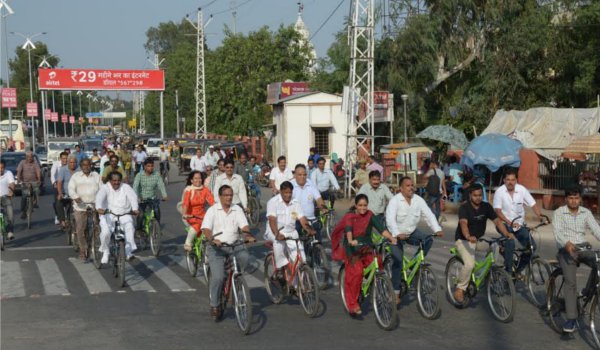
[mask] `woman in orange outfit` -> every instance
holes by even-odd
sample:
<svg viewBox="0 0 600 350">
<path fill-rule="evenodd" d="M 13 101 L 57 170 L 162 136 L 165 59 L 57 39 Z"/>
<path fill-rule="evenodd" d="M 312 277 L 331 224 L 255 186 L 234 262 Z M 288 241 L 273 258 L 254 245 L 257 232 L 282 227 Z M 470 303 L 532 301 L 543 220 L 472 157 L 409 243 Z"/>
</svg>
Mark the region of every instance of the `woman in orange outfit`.
<svg viewBox="0 0 600 350">
<path fill-rule="evenodd" d="M 194 230 L 189 230 L 184 247 L 187 252 L 191 250 L 194 237 L 199 237 L 201 234 L 201 225 L 207 209 L 215 203 L 214 198 L 210 190 L 203 185 L 205 175 L 198 171 L 192 171 L 187 178 L 187 185 L 183 192 L 182 201 L 182 210 L 183 218 Z"/>
</svg>

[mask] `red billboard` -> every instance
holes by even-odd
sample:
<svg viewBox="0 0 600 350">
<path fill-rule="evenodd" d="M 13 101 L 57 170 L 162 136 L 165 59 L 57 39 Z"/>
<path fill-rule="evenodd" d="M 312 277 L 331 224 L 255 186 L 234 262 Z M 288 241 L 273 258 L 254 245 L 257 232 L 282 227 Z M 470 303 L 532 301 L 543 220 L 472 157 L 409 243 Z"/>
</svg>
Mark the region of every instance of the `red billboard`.
<svg viewBox="0 0 600 350">
<path fill-rule="evenodd" d="M 59 117 L 58 116 L 58 112 L 52 112 L 51 115 L 51 121 L 54 122 L 58 122 Z"/>
<path fill-rule="evenodd" d="M 388 109 L 388 102 L 389 92 L 385 91 L 375 91 L 374 94 L 374 108 L 377 109 Z"/>
<path fill-rule="evenodd" d="M 38 116 L 38 112 L 37 103 L 35 102 L 27 102 L 26 107 L 26 113 L 28 117 L 36 117 Z"/>
<path fill-rule="evenodd" d="M 16 88 L 2 88 L 1 95 L 1 103 L 3 108 L 16 108 L 17 106 L 17 95 Z"/>
<path fill-rule="evenodd" d="M 164 71 L 160 70 L 113 70 L 91 69 L 54 69 L 38 68 L 39 80 L 39 86 L 40 90 L 151 90 L 162 91 L 165 87 Z"/>
<path fill-rule="evenodd" d="M 69 116 L 69 122 L 70 124 L 74 124 L 75 122 L 75 116 Z"/>
<path fill-rule="evenodd" d="M 310 91 L 308 83 L 304 82 L 283 82 L 282 84 L 281 82 L 281 87 L 279 97 L 279 99 L 283 99 L 290 96 L 302 93 L 308 92 Z"/>
<path fill-rule="evenodd" d="M 62 114 L 61 117 L 61 122 L 63 123 L 67 123 L 68 121 L 68 115 L 66 114 Z"/>
</svg>

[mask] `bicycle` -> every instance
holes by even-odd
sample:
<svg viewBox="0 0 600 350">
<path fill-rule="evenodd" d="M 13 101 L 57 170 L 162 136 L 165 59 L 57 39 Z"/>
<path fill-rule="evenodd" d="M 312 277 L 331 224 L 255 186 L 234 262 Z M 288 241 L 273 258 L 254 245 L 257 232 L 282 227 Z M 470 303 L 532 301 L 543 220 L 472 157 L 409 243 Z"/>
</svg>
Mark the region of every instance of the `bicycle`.
<svg viewBox="0 0 600 350">
<path fill-rule="evenodd" d="M 404 253 L 403 258 L 402 278 L 400 289 L 400 297 L 407 295 L 413 284 L 416 280 L 417 304 L 417 308 L 420 314 L 425 318 L 430 320 L 437 319 L 441 314 L 441 310 L 439 306 L 439 294 L 437 284 L 437 278 L 430 264 L 425 261 L 425 254 L 422 240 L 419 240 L 419 246 L 414 256 L 410 260 Z M 383 270 L 391 279 L 393 259 L 388 241 L 380 235 L 373 235 L 373 241 L 376 242 L 382 241 L 377 252 L 383 257 Z M 430 237 L 437 237 L 437 234 L 431 234 Z"/>
<path fill-rule="evenodd" d="M 25 183 L 22 192 L 22 196 L 25 196 L 26 203 L 25 208 L 26 219 L 27 225 L 27 229 L 31 229 L 31 223 L 33 210 L 34 206 L 33 201 L 34 191 L 32 183 Z"/>
<path fill-rule="evenodd" d="M 125 233 L 120 224 L 120 218 L 128 215 L 132 215 L 132 213 L 127 213 L 119 215 L 112 213 L 107 209 L 104 214 L 110 214 L 117 218 L 114 224 L 114 228 L 110 237 L 109 252 L 110 252 L 108 265 L 112 266 L 113 277 L 118 278 L 118 287 L 125 287 L 125 266 L 126 262 L 125 249 Z"/>
<path fill-rule="evenodd" d="M 255 191 L 246 184 L 246 190 L 248 194 L 248 205 L 249 213 L 246 215 L 251 228 L 255 228 L 258 226 L 260 217 L 260 204 Z"/>
<path fill-rule="evenodd" d="M 324 248 L 319 240 L 317 240 L 315 236 L 308 236 L 307 232 L 303 229 L 301 229 L 302 235 L 307 238 L 303 243 L 308 265 L 312 268 L 315 273 L 320 288 L 322 289 L 326 288 L 329 282 L 330 271 L 328 258 Z M 314 224 L 321 222 L 317 219 L 308 219 L 310 226 L 314 228 Z"/>
<path fill-rule="evenodd" d="M 75 219 L 73 213 L 72 203 L 71 199 L 67 197 L 63 197 L 61 200 L 63 204 L 65 221 L 65 224 L 63 228 L 63 232 L 65 233 L 68 246 L 72 246 L 76 253 L 79 249 L 75 229 L 76 224 L 75 223 Z"/>
<path fill-rule="evenodd" d="M 593 252 L 595 256 L 594 261 L 595 265 L 590 272 L 588 277 L 586 286 L 592 286 L 589 290 L 584 289 L 577 297 L 577 308 L 578 320 L 589 314 L 589 327 L 595 342 L 596 348 L 600 348 L 600 290 L 599 286 L 600 280 L 600 250 L 592 248 L 588 243 L 584 243 L 583 246 L 576 246 L 576 251 L 581 252 L 585 250 Z M 562 268 L 558 267 L 552 273 L 548 282 L 546 307 L 548 314 L 551 328 L 559 334 L 563 334 L 563 325 L 566 321 L 566 301 L 564 295 L 564 280 Z"/>
<path fill-rule="evenodd" d="M 535 233 L 539 227 L 549 224 L 550 220 L 547 216 L 542 215 L 548 220 L 528 229 L 529 233 L 529 244 L 525 247 L 515 249 L 513 257 L 513 272 L 517 274 L 517 269 L 521 261 L 526 255 L 530 255 L 530 260 L 524 277 L 524 281 L 527 287 L 531 300 L 535 306 L 541 308 L 546 305 L 546 282 L 549 280 L 552 269 L 548 262 L 535 253 L 535 248 L 533 244 L 533 233 Z M 511 228 L 514 222 L 521 217 L 516 217 L 511 223 Z"/>
<path fill-rule="evenodd" d="M 169 183 L 169 178 L 168 161 L 163 161 L 165 162 L 160 162 L 160 172 L 161 178 L 162 178 L 165 185 L 168 185 Z"/>
<path fill-rule="evenodd" d="M 252 302 L 250 294 L 250 290 L 244 278 L 237 261 L 235 254 L 228 254 L 225 263 L 226 278 L 223 284 L 219 298 L 220 317 L 219 320 L 222 319 L 228 301 L 232 297 L 233 304 L 236 316 L 237 324 L 244 335 L 247 335 L 251 329 L 253 313 L 252 308 Z M 232 252 L 238 246 L 246 243 L 240 240 L 232 244 L 222 243 L 220 248 L 231 248 Z M 208 284 L 210 284 L 210 268 L 208 268 L 207 274 L 208 280 Z M 218 233 L 213 235 L 214 238 L 223 233 Z"/>
<path fill-rule="evenodd" d="M 363 278 L 358 303 L 362 304 L 367 298 L 371 297 L 371 304 L 374 311 L 376 321 L 379 327 L 385 330 L 392 330 L 396 328 L 399 322 L 398 317 L 395 299 L 395 292 L 390 278 L 383 270 L 379 263 L 379 257 L 378 253 L 381 243 L 373 246 L 373 260 L 368 266 L 363 269 Z M 344 289 L 345 277 L 345 262 L 340 267 L 338 278 L 341 297 L 346 311 L 349 312 Z M 367 245 L 359 243 L 356 247 L 359 248 Z"/>
<path fill-rule="evenodd" d="M 331 236 L 334 230 L 336 225 L 335 218 L 335 214 L 334 210 L 331 206 L 331 201 L 325 201 L 326 206 L 326 210 L 324 213 L 320 213 L 319 218 L 321 224 L 329 240 L 331 240 Z"/>
<path fill-rule="evenodd" d="M 4 251 L 5 243 L 8 239 L 7 236 L 7 231 L 6 222 L 4 216 L 4 208 L 0 206 L 0 250 Z"/>
<path fill-rule="evenodd" d="M 160 225 L 155 216 L 154 207 L 161 202 L 157 199 L 147 199 L 142 201 L 145 206 L 142 219 L 142 227 L 140 230 L 136 230 L 136 244 L 139 245 L 141 251 L 145 250 L 146 246 L 149 245 L 154 256 L 158 256 L 161 248 L 161 237 L 162 235 Z"/>
<path fill-rule="evenodd" d="M 295 241 L 297 248 L 296 260 L 292 264 L 286 244 L 285 253 L 289 261 L 287 265 L 283 268 L 283 275 L 281 279 L 278 275 L 273 251 L 273 246 L 271 241 L 266 241 L 265 245 L 272 250 L 265 258 L 264 263 L 264 276 L 266 289 L 270 299 L 275 304 L 281 304 L 286 297 L 294 293 L 294 284 L 298 284 L 297 294 L 303 309 L 306 315 L 311 318 L 316 316 L 319 310 L 320 294 L 317 278 L 310 266 L 303 261 L 301 252 L 299 242 L 308 240 L 309 238 L 303 237 L 298 239 L 290 238 L 285 239 Z"/>
<path fill-rule="evenodd" d="M 97 215 L 95 209 L 95 202 L 82 202 L 86 207 L 86 223 L 85 234 L 87 246 L 87 252 L 86 259 L 92 257 L 94 265 L 99 270 L 101 266 L 101 259 L 102 255 L 99 249 L 101 244 L 100 237 L 100 231 L 99 226 L 97 222 Z"/>
<path fill-rule="evenodd" d="M 206 259 L 206 238 L 203 232 L 200 237 L 196 236 L 193 241 L 191 251 L 186 252 L 186 259 L 188 271 L 192 277 L 196 276 L 199 265 L 201 265 L 203 270 L 204 279 L 208 284 L 208 269 L 209 271 L 208 262 Z M 185 230 L 191 230 L 193 229 L 190 225 Z M 203 219 L 197 216 L 192 216 L 194 218 Z"/>
<path fill-rule="evenodd" d="M 456 247 L 452 247 L 450 251 L 453 256 L 449 260 L 445 268 L 447 294 L 450 302 L 457 308 L 465 308 L 476 295 L 478 290 L 482 287 L 484 283 L 487 285 L 487 298 L 490 309 L 494 317 L 499 321 L 506 323 L 511 322 L 514 316 L 516 307 L 515 300 L 516 290 L 511 277 L 501 266 L 495 265 L 494 252 L 497 245 L 508 239 L 504 237 L 489 240 L 481 237 L 478 241 L 488 243 L 489 247 L 485 259 L 481 261 L 475 261 L 475 265 L 471 275 L 471 279 L 465 294 L 463 303 L 457 302 L 454 298 L 454 293 L 463 265 L 462 259 Z M 506 302 L 502 299 L 505 295 L 509 298 Z"/>
</svg>

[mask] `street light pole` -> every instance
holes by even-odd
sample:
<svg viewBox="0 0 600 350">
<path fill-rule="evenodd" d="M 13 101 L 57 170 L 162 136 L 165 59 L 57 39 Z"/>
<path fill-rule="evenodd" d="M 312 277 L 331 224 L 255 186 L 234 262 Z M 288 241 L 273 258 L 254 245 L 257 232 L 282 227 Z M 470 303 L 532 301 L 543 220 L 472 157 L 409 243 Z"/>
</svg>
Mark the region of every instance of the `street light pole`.
<svg viewBox="0 0 600 350">
<path fill-rule="evenodd" d="M 47 118 L 45 111 L 46 111 L 46 106 L 49 106 L 47 98 L 48 98 L 47 92 L 41 90 L 42 108 L 42 122 L 44 134 L 44 143 L 47 147 L 48 142 L 49 126 Z M 47 59 L 53 57 L 57 58 L 54 54 L 50 56 L 42 56 L 42 61 L 38 67 L 43 68 L 50 68 L 51 66 Z"/>
<path fill-rule="evenodd" d="M 164 91 L 161 90 L 160 93 L 160 136 L 163 141 L 164 139 Z M 158 54 L 155 54 L 154 61 L 149 61 L 157 70 L 160 69 L 160 65 L 164 62 L 164 58 L 159 61 L 159 57 Z"/>
<path fill-rule="evenodd" d="M 11 34 L 17 35 L 22 37 L 26 40 L 22 48 L 28 51 L 28 70 L 29 78 L 30 98 L 29 102 L 33 102 L 33 90 L 32 78 L 31 55 L 31 50 L 36 48 L 32 40 L 34 37 L 46 34 L 46 32 L 37 33 L 29 36 L 23 34 L 18 32 L 11 32 Z M 35 117 L 32 117 L 31 121 L 32 123 L 32 151 L 35 151 Z"/>
<path fill-rule="evenodd" d="M 64 91 L 61 91 L 62 97 L 62 113 L 63 115 L 66 114 L 65 111 L 65 95 Z M 68 137 L 66 129 L 66 123 L 63 122 L 63 135 L 64 137 Z M 62 121 L 62 114 L 61 116 L 61 123 Z"/>
<path fill-rule="evenodd" d="M 14 12 L 10 6 L 4 0 L 0 0 L 0 38 L 1 38 L 2 22 L 3 19 L 9 15 L 14 14 Z M 13 140 L 12 125 L 12 115 L 10 107 L 8 110 L 9 124 L 9 143 L 9 147 Z M 0 79 L 2 75 L 1 62 L 2 64 L 1 53 L 1 39 L 0 40 Z M 10 75 L 9 68 L 7 68 L 8 77 L 6 81 L 7 83 L 7 87 L 9 87 Z M 3 9 L 6 9 L 6 14 L 3 14 Z M 6 65 L 8 66 L 8 61 Z"/>
<path fill-rule="evenodd" d="M 403 101 L 404 117 L 404 138 L 405 148 L 408 144 L 407 129 L 407 111 L 406 104 L 408 97 L 407 93 L 400 96 L 401 97 Z M 407 161 L 406 152 L 404 152 L 404 161 L 405 175 L 406 177 L 407 167 Z"/>
<path fill-rule="evenodd" d="M 81 97 L 83 93 L 83 92 L 79 90 L 76 94 L 78 95 L 79 99 L 79 112 L 80 112 L 79 116 L 81 119 L 82 115 L 82 110 Z M 83 135 L 83 123 L 79 123 L 80 125 L 80 136 Z"/>
<path fill-rule="evenodd" d="M 71 124 L 71 130 L 72 132 L 71 137 L 75 138 L 74 131 L 74 123 L 70 123 L 70 119 L 72 115 L 73 117 L 73 106 L 72 95 L 72 91 L 69 91 L 70 109 L 69 123 Z"/>
</svg>

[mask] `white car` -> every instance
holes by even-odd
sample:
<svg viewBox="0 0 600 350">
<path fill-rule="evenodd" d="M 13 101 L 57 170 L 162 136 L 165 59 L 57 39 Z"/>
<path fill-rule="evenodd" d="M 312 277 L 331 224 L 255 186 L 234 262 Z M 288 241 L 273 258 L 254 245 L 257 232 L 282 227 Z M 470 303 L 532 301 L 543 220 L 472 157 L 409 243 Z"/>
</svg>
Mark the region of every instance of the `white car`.
<svg viewBox="0 0 600 350">
<path fill-rule="evenodd" d="M 80 142 L 71 138 L 56 138 L 52 139 L 48 139 L 47 163 L 51 167 L 54 161 L 59 161 L 61 151 L 62 152 L 68 148 L 71 152 L 75 151 L 75 146 L 80 144 Z"/>
<path fill-rule="evenodd" d="M 146 148 L 146 152 L 149 158 L 157 159 L 159 155 L 161 145 L 164 145 L 164 140 L 163 140 L 159 138 L 151 138 L 147 140 Z"/>
</svg>

